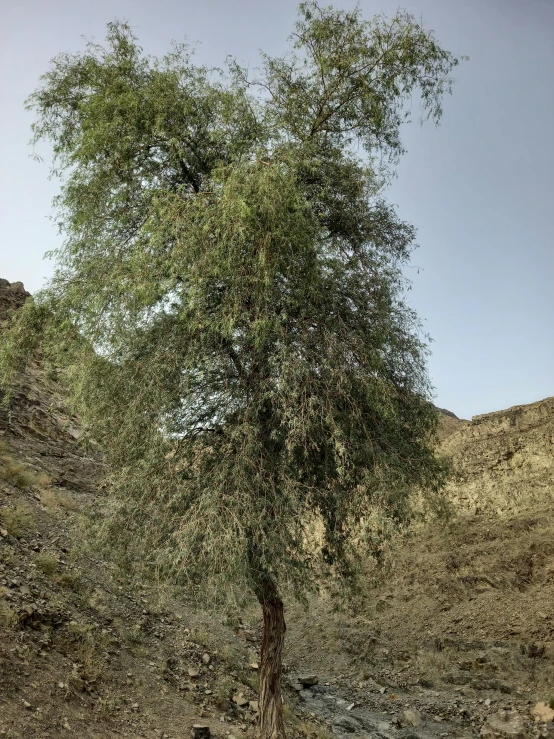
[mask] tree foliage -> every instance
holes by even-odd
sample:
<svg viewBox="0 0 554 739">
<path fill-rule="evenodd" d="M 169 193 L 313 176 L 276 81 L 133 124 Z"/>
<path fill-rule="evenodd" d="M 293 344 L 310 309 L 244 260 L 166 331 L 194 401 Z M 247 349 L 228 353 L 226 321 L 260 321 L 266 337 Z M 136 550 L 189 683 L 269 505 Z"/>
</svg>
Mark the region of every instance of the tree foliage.
<svg viewBox="0 0 554 739">
<path fill-rule="evenodd" d="M 37 114 L 34 136 L 51 142 L 62 187 L 55 206 L 65 241 L 56 254 L 57 270 L 49 286 L 28 305 L 3 341 L 2 364 L 5 384 L 24 355 L 20 338 L 40 335 L 44 351 L 54 357 L 92 434 L 103 444 L 111 470 L 112 491 L 102 524 L 103 538 L 113 547 L 192 588 L 250 587 L 261 600 L 291 586 L 300 594 L 323 572 L 342 577 L 349 573 L 360 542 L 361 526 L 378 515 L 397 522 L 407 520 L 413 490 L 425 490 L 429 501 L 438 501 L 445 470 L 434 454 L 435 412 L 429 400 L 424 341 L 416 316 L 404 301 L 403 269 L 413 248 L 414 231 L 384 199 L 383 189 L 402 150 L 400 131 L 413 95 L 418 96 L 423 117 L 438 120 L 456 60 L 409 13 L 363 21 L 359 10 L 347 12 L 303 2 L 287 56 L 265 57 L 255 80 L 234 61 L 225 72 L 195 66 L 186 46 L 176 45 L 163 60 L 145 56 L 127 24 L 110 23 L 105 46 L 89 44 L 83 53 L 57 56 L 28 104 Z"/>
</svg>

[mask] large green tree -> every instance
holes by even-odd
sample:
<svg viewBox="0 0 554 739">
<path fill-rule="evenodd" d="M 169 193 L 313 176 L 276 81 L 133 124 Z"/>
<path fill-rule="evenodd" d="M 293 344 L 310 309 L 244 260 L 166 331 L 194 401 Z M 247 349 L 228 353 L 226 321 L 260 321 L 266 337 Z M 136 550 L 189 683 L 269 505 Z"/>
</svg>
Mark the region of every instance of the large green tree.
<svg viewBox="0 0 554 739">
<path fill-rule="evenodd" d="M 260 662 L 261 733 L 266 739 L 284 737 L 280 680 L 284 633 L 283 594 L 304 592 L 326 573 L 342 582 L 352 574 L 364 524 L 378 514 L 396 522 L 408 517 L 412 491 L 425 491 L 430 499 L 440 490 L 444 471 L 433 450 L 437 417 L 430 402 L 423 342 L 416 316 L 405 303 L 402 271 L 413 245 L 414 231 L 382 197 L 401 151 L 400 130 L 413 97 L 421 104 L 422 117 L 438 120 L 456 59 L 437 44 L 433 34 L 407 13 L 364 21 L 359 10 L 348 12 L 302 3 L 289 52 L 284 58 L 265 57 L 255 79 L 233 62 L 225 73 L 194 65 L 185 46 L 176 46 L 161 60 L 146 58 L 126 24 L 110 23 L 105 46 L 89 44 L 84 53 L 57 56 L 28 104 L 36 111 L 35 140 L 50 140 L 62 185 L 55 209 L 65 241 L 56 253 L 57 271 L 49 284 L 21 314 L 3 342 L 4 383 L 38 335 L 45 353 L 53 356 L 91 432 L 103 445 L 111 471 L 111 492 L 102 523 L 103 540 L 128 558 L 200 592 L 251 589 L 263 609 L 264 633 Z"/>
</svg>

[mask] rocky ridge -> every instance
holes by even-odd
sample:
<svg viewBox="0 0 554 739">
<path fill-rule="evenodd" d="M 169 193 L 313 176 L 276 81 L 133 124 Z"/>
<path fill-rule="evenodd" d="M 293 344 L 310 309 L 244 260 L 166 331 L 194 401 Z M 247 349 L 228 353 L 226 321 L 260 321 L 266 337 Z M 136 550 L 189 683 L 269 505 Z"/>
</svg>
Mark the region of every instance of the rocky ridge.
<svg viewBox="0 0 554 739">
<path fill-rule="evenodd" d="M 464 421 L 442 441 L 441 449 L 453 462 L 457 477 L 450 486 L 450 494 L 460 509 L 472 513 L 488 512 L 505 516 L 537 504 L 548 503 L 554 499 L 554 396 L 535 403 L 517 406 L 501 411 L 475 416 L 470 423 Z"/>
</svg>

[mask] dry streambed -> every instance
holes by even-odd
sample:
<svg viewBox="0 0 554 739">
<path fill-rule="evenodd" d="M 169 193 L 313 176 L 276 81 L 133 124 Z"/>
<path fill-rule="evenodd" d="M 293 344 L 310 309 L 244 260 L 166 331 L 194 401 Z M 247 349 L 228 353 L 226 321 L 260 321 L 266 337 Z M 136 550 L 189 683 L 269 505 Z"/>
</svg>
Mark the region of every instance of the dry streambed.
<svg viewBox="0 0 554 739">
<path fill-rule="evenodd" d="M 417 686 L 408 691 L 389 692 L 385 687 L 371 681 L 371 689 L 364 692 L 328 684 L 319 685 L 316 676 L 308 676 L 295 685 L 302 709 L 327 724 L 330 731 L 341 739 L 361 737 L 376 739 L 437 739 L 441 738 L 464 739 L 479 736 L 483 739 L 524 739 L 528 737 L 554 737 L 554 711 L 544 704 L 537 704 L 539 708 L 535 716 L 523 700 L 514 700 L 509 696 L 493 693 L 491 698 L 468 697 L 457 691 L 437 691 Z"/>
</svg>

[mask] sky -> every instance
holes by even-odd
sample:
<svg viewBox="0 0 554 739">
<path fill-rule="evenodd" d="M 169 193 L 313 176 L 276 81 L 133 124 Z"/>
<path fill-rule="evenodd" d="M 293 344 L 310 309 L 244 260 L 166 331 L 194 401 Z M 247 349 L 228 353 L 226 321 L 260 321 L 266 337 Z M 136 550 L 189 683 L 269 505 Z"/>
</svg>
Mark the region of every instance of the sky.
<svg viewBox="0 0 554 739">
<path fill-rule="evenodd" d="M 380 13 L 393 15 L 399 5 L 418 16 L 450 52 L 471 57 L 455 70 L 456 82 L 452 96 L 446 99 L 441 127 L 415 122 L 403 130 L 406 151 L 387 195 L 403 219 L 417 226 L 418 244 L 408 274 L 413 283 L 407 299 L 422 319 L 425 331 L 432 337 L 429 373 L 436 392 L 435 403 L 464 418 L 554 396 L 554 345 L 552 327 L 554 315 L 554 141 L 552 125 L 554 118 L 554 2 L 548 0 L 359 0 L 364 17 Z M 272 55 L 283 55 L 296 15 L 297 0 L 97 0 L 93 3 L 74 0 L 2 0 L 0 8 L 0 277 L 21 282 L 32 292 L 40 288 L 54 267 L 42 256 L 61 242 L 51 218 L 51 201 L 58 189 L 57 181 L 49 179 L 49 151 L 46 145 L 38 148 L 44 162 L 33 161 L 28 143 L 33 114 L 24 110 L 24 99 L 34 90 L 54 55 L 83 49 L 85 38 L 103 41 L 107 22 L 116 18 L 130 22 L 146 53 L 163 56 L 172 40 L 198 42 L 197 61 L 220 66 L 228 54 L 249 67 L 256 67 L 259 48 Z M 355 2 L 335 0 L 334 6 L 352 10 Z"/>
</svg>

